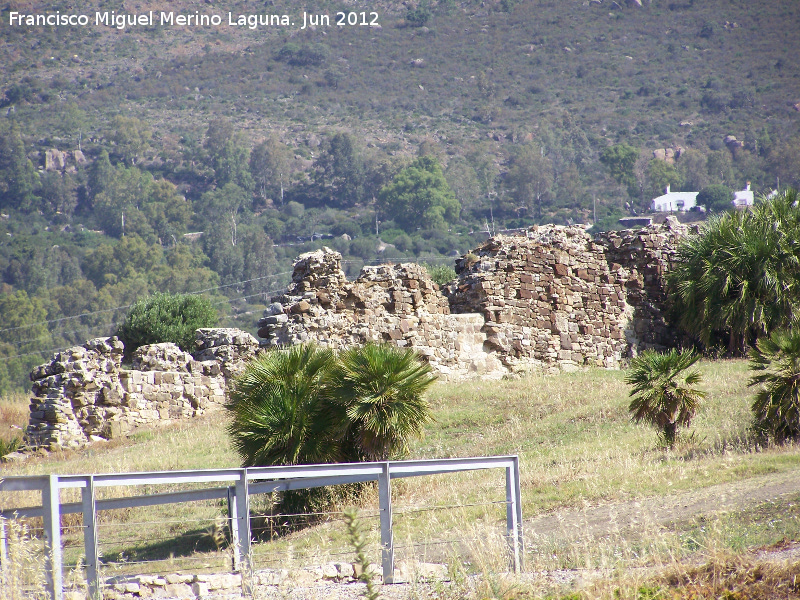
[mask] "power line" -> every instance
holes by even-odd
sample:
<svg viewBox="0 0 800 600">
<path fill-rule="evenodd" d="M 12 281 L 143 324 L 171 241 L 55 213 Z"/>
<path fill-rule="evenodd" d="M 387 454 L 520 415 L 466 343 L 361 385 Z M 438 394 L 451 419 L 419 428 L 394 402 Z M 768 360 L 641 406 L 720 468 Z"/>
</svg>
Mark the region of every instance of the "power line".
<svg viewBox="0 0 800 600">
<path fill-rule="evenodd" d="M 65 350 L 71 346 L 63 347 L 36 351 L 1 357 L 5 360 L 27 356 L 45 354 L 59 352 Z M 280 289 L 276 289 L 272 290 L 267 290 L 254 294 L 227 299 L 212 303 L 212 305 L 217 305 L 232 302 L 238 300 L 243 300 L 267 294 L 272 294 L 281 291 Z M 235 318 L 236 315 L 225 315 L 221 318 Z"/>
<path fill-rule="evenodd" d="M 19 330 L 39 325 L 46 325 L 103 313 L 112 312 L 132 307 L 132 304 L 113 308 L 103 309 L 51 320 L 36 322 L 25 325 L 10 328 L 0 329 L 0 333 Z M 187 293 L 193 295 L 224 288 L 260 280 L 274 278 L 292 273 L 288 271 L 270 275 L 213 287 Z"/>
<path fill-rule="evenodd" d="M 89 316 L 130 308 L 133 304 L 109 309 L 103 309 L 57 319 L 38 322 L 12 328 L 0 329 L 0 333 L 14 331 L 39 325 L 46 325 Z M 194 295 L 206 292 L 249 283 L 266 279 L 270 279 L 292 274 L 291 270 L 287 271 L 199 290 L 187 293 Z M 266 290 L 250 295 L 224 299 L 213 303 L 214 306 L 264 295 L 277 293 L 284 290 L 280 289 Z M 9 359 L 65 350 L 67 347 L 36 351 L 2 357 L 5 359 Z M 341 261 L 342 264 L 354 264 L 373 265 L 388 264 L 378 259 L 368 261 L 348 260 Z M 419 257 L 417 261 L 442 261 L 451 260 L 451 257 L 432 257 Z M 36 341 L 41 338 L 31 339 L 7 343 L 16 346 Z M 65 335 L 84 331 L 80 329 L 67 332 L 50 332 L 54 335 Z M 102 326 L 106 328 L 116 326 L 120 321 L 115 321 L 110 324 Z M 227 315 L 223 318 L 236 318 L 236 315 Z"/>
</svg>

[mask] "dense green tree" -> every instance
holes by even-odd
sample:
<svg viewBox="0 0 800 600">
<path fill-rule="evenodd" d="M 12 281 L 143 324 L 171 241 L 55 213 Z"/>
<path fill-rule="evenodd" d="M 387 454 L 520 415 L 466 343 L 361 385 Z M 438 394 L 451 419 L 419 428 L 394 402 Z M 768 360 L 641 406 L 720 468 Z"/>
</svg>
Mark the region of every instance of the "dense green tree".
<svg viewBox="0 0 800 600">
<path fill-rule="evenodd" d="M 63 220 L 69 220 L 77 205 L 77 186 L 72 176 L 68 173 L 52 172 L 46 172 L 41 175 L 40 179 L 41 185 L 40 193 L 41 199 L 40 208 L 48 219 L 54 219 L 58 216 Z"/>
<path fill-rule="evenodd" d="M 449 187 L 439 164 L 432 157 L 420 157 L 404 169 L 388 184 L 381 191 L 378 198 L 378 207 L 382 214 L 394 220 L 409 232 L 419 228 L 445 229 L 447 225 L 455 222 L 459 218 L 460 204 Z"/>
<path fill-rule="evenodd" d="M 709 185 L 708 162 L 707 156 L 698 150 L 688 149 L 681 154 L 677 167 L 684 182 L 684 186 L 687 191 L 698 191 L 705 188 Z"/>
<path fill-rule="evenodd" d="M 157 180 L 153 184 L 146 202 L 142 207 L 142 211 L 146 217 L 148 222 L 163 245 L 173 245 L 177 243 L 178 237 L 185 233 L 193 215 L 192 204 L 178 193 L 175 185 L 165 180 Z"/>
<path fill-rule="evenodd" d="M 248 190 L 253 189 L 254 184 L 250 169 L 250 152 L 245 139 L 241 134 L 235 131 L 230 121 L 220 117 L 210 122 L 206 134 L 204 146 L 208 156 L 209 165 L 213 170 L 216 183 L 218 187 L 223 187 L 229 184 L 234 184 L 243 189 Z"/>
<path fill-rule="evenodd" d="M 263 201 L 272 200 L 274 204 L 281 205 L 283 187 L 289 180 L 289 170 L 292 157 L 290 148 L 273 136 L 257 145 L 250 154 L 249 167 L 251 175 L 255 183 L 256 191 Z"/>
<path fill-rule="evenodd" d="M 115 170 L 110 161 L 109 153 L 103 149 L 100 154 L 92 163 L 88 170 L 87 189 L 87 194 L 91 204 L 97 195 L 105 191 L 109 186 L 115 175 Z"/>
<path fill-rule="evenodd" d="M 449 186 L 453 191 L 463 210 L 468 211 L 475 210 L 485 204 L 485 196 L 483 192 L 477 175 L 475 171 L 468 161 L 462 157 L 456 157 L 451 159 L 444 174 Z"/>
<path fill-rule="evenodd" d="M 217 326 L 217 314 L 209 298 L 200 295 L 157 293 L 149 297 L 138 301 L 132 307 L 116 332 L 125 345 L 126 354 L 130 355 L 139 347 L 143 345 L 170 342 L 174 343 L 187 353 L 195 350 L 195 331 L 200 328 Z"/>
<path fill-rule="evenodd" d="M 510 159 L 509 169 L 504 181 L 518 209 L 523 207 L 527 210 L 527 214 L 538 220 L 542 218 L 545 203 L 549 204 L 553 179 L 552 164 L 541 149 L 533 144 L 526 144 L 519 147 Z"/>
<path fill-rule="evenodd" d="M 603 150 L 600 156 L 600 161 L 607 169 L 610 175 L 615 181 L 629 189 L 635 189 L 636 185 L 636 181 L 634 173 L 634 167 L 639 156 L 639 151 L 635 148 L 627 144 L 622 143 L 611 146 Z"/>
<path fill-rule="evenodd" d="M 663 160 L 657 159 L 651 159 L 648 164 L 645 172 L 646 180 L 646 186 L 645 191 L 650 198 L 657 197 L 665 193 L 665 189 L 669 185 L 673 191 L 677 191 L 682 187 L 683 179 L 681 174 L 674 165 L 670 164 Z"/>
<path fill-rule="evenodd" d="M 709 152 L 707 159 L 707 166 L 710 183 L 715 184 L 721 184 L 733 189 L 737 189 L 740 183 L 736 174 L 731 153 L 726 149 Z"/>
<path fill-rule="evenodd" d="M 781 187 L 790 186 L 800 189 L 800 134 L 773 146 L 768 153 L 767 163 L 773 176 L 780 180 Z"/>
<path fill-rule="evenodd" d="M 147 239 L 152 243 L 156 240 L 152 226 L 148 223 L 147 216 L 140 210 L 149 200 L 153 190 L 154 182 L 152 175 L 135 167 L 126 167 L 120 163 L 115 169 L 112 176 L 107 182 L 103 191 L 94 197 L 93 205 L 95 218 L 106 234 L 115 237 L 134 234 Z"/>
<path fill-rule="evenodd" d="M 769 337 L 760 338 L 751 352 L 750 369 L 756 372 L 749 381 L 749 386 L 758 386 L 752 409 L 755 430 L 774 437 L 778 441 L 800 437 L 800 329 L 793 327 L 791 329 L 774 331 Z"/>
<path fill-rule="evenodd" d="M 324 202 L 332 206 L 341 207 L 349 207 L 363 200 L 365 177 L 363 161 L 354 137 L 348 133 L 337 133 L 326 141 L 315 164 L 316 173 L 315 178 Z"/>
<path fill-rule="evenodd" d="M 147 273 L 161 263 L 163 257 L 163 253 L 160 246 L 147 244 L 143 239 L 136 235 L 126 236 L 114 245 L 108 244 L 102 244 L 86 254 L 82 266 L 83 273 L 99 288 L 139 274 Z"/>
<path fill-rule="evenodd" d="M 27 211 L 32 210 L 34 205 L 34 194 L 39 185 L 39 178 L 33 165 L 27 157 L 24 144 L 17 125 L 0 122 L 0 208 L 12 208 Z"/>
<path fill-rule="evenodd" d="M 696 370 L 684 373 L 699 360 L 700 356 L 691 350 L 680 351 L 673 349 L 662 354 L 652 350 L 647 350 L 631 360 L 630 370 L 625 379 L 626 383 L 632 386 L 630 394 L 632 398 L 629 409 L 633 421 L 646 423 L 659 428 L 664 444 L 671 448 L 676 440 L 678 426 L 689 426 L 697 411 L 705 393 L 693 387 L 702 381 L 701 373 Z"/>
<path fill-rule="evenodd" d="M 0 394 L 21 390 L 32 367 L 46 359 L 46 354 L 37 352 L 42 348 L 52 348 L 52 338 L 47 322 L 47 307 L 42 298 L 29 296 L 23 289 L 18 291 L 0 293 Z"/>
<path fill-rule="evenodd" d="M 238 235 L 238 228 L 244 214 L 250 203 L 251 199 L 248 193 L 242 188 L 233 183 L 229 183 L 224 186 L 208 192 L 203 195 L 200 202 L 200 210 L 203 220 L 200 224 L 207 234 L 212 231 L 216 232 L 215 235 L 223 235 L 219 232 L 225 232 L 232 246 L 236 246 Z"/>
<path fill-rule="evenodd" d="M 433 16 L 428 1 L 423 1 L 413 7 L 409 7 L 405 17 L 407 23 L 413 27 L 423 27 L 429 20 Z"/>
<path fill-rule="evenodd" d="M 704 188 L 698 193 L 697 200 L 697 205 L 705 206 L 708 211 L 712 213 L 724 212 L 733 208 L 732 202 L 733 192 L 726 186 L 719 184 L 715 184 Z"/>
</svg>

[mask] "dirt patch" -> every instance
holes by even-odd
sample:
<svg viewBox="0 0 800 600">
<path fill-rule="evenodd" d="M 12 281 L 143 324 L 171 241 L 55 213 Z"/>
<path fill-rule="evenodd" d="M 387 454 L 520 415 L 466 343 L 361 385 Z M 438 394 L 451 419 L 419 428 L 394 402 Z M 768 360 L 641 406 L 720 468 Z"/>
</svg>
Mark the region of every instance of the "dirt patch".
<svg viewBox="0 0 800 600">
<path fill-rule="evenodd" d="M 569 542 L 589 537 L 599 538 L 615 534 L 623 534 L 653 527 L 667 527 L 690 521 L 698 517 L 740 511 L 794 494 L 800 493 L 800 479 L 797 472 L 784 472 L 709 487 L 680 494 L 566 510 L 539 516 L 524 521 L 526 539 L 534 543 L 543 539 Z"/>
</svg>

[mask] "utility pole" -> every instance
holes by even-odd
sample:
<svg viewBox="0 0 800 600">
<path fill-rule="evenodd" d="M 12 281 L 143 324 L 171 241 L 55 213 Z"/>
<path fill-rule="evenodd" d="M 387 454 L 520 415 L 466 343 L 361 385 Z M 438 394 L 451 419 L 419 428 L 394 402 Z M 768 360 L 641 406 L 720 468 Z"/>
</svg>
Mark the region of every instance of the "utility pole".
<svg viewBox="0 0 800 600">
<path fill-rule="evenodd" d="M 597 196 L 593 195 L 593 224 L 596 224 L 596 197 Z"/>
<path fill-rule="evenodd" d="M 487 194 L 490 204 L 490 209 L 491 231 L 491 235 L 494 236 L 495 234 L 495 228 L 493 216 L 493 196 L 497 196 L 497 192 L 492 191 Z"/>
</svg>

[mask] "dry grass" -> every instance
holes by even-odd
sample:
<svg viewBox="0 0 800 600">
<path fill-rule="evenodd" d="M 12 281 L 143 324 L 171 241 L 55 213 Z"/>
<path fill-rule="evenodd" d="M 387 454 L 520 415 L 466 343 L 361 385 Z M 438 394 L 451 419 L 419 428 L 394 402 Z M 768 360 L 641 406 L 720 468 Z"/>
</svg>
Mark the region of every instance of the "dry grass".
<svg viewBox="0 0 800 600">
<path fill-rule="evenodd" d="M 14 447 L 14 445 L 22 440 L 24 429 L 28 423 L 29 411 L 29 396 L 22 394 L 12 394 L 0 400 L 0 457 L 4 454 L 6 450 Z"/>
<path fill-rule="evenodd" d="M 613 503 L 672 496 L 772 477 L 790 478 L 800 467 L 800 454 L 796 446 L 760 447 L 750 435 L 746 361 L 702 362 L 708 396 L 691 430 L 694 436 L 668 451 L 658 447 L 655 431 L 629 422 L 627 407 L 629 400 L 623 372 L 595 370 L 496 382 L 471 382 L 436 386 L 430 397 L 437 419 L 411 448 L 411 457 L 448 457 L 519 453 L 522 471 L 523 512 L 526 518 Z M 583 527 L 580 516 L 547 537 L 529 530 L 527 567 L 538 575 L 509 580 L 496 574 L 507 568 L 503 524 L 505 496 L 503 474 L 496 470 L 393 481 L 397 560 L 449 563 L 454 583 L 448 588 L 454 597 L 490 597 L 615 598 L 725 597 L 710 587 L 694 592 L 687 581 L 705 585 L 700 565 L 728 565 L 719 557 L 739 556 L 742 572 L 777 577 L 795 567 L 760 567 L 747 550 L 800 538 L 796 503 L 767 503 L 750 510 L 667 527 L 655 521 L 639 520 L 634 529 L 613 525 L 601 534 L 573 535 Z M 80 450 L 3 466 L 4 475 L 211 468 L 239 466 L 224 432 L 224 415 L 212 415 L 202 419 L 134 433 L 122 439 Z M 191 568 L 229 559 L 215 550 L 224 503 L 207 502 L 105 513 L 101 516 L 106 556 L 119 559 L 166 558 L 166 569 Z M 256 558 L 263 566 L 317 564 L 326 560 L 350 560 L 344 527 L 338 515 L 315 527 L 255 547 Z M 37 498 L 5 494 L 0 503 L 9 506 L 39 503 Z M 370 492 L 361 506 L 363 516 L 377 509 L 377 499 Z M 377 549 L 377 527 L 367 537 L 371 548 Z M 104 497 L 132 492 L 104 488 Z M 550 577 L 549 573 L 573 573 L 566 580 Z M 668 579 L 664 572 L 684 574 L 685 578 Z M 480 586 L 467 574 L 481 572 Z M 134 541 L 153 537 L 163 536 L 162 542 Z M 78 544 L 69 556 L 79 559 Z"/>
</svg>

